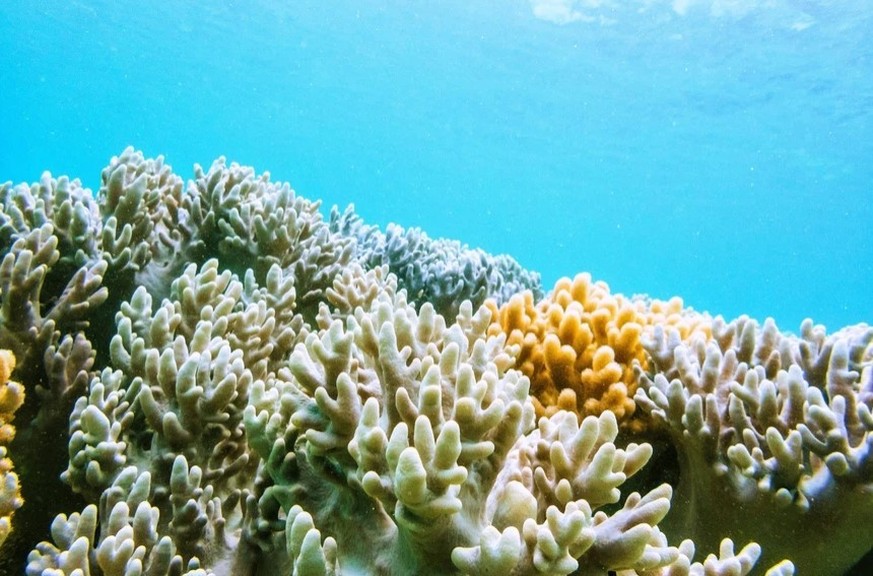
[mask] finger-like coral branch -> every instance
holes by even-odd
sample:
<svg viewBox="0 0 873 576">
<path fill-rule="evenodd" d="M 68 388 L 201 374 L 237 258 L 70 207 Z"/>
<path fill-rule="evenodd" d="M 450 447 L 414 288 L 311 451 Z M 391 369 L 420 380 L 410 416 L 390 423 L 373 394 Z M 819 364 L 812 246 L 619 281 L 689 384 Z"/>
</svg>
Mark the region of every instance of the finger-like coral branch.
<svg viewBox="0 0 873 576">
<path fill-rule="evenodd" d="M 802 338 L 782 336 L 769 321 L 760 332 L 750 320 L 741 317 L 732 327 L 715 326 L 713 342 L 692 342 L 687 345 L 661 331 L 650 345 L 662 359 L 658 372 L 651 376 L 638 366 L 639 387 L 636 403 L 667 431 L 678 454 L 679 473 L 678 500 L 689 503 L 669 516 L 665 528 L 671 536 L 689 536 L 703 549 L 713 549 L 722 536 L 750 538 L 762 545 L 765 565 L 789 557 L 801 572 L 838 573 L 867 551 L 871 532 L 842 524 L 847 532 L 839 538 L 840 562 L 818 550 L 819 526 L 825 518 L 862 516 L 872 503 L 860 495 L 871 487 L 870 447 L 873 443 L 870 397 L 861 387 L 859 372 L 850 368 L 858 363 L 873 334 L 837 334 L 823 341 L 806 323 Z M 716 505 L 725 510 L 711 527 L 702 522 L 699 511 Z M 810 360 L 813 349 L 828 357 L 826 373 L 820 374 L 821 359 Z M 779 535 L 787 529 L 793 536 L 790 542 Z M 666 363 L 665 350 L 672 350 L 672 362 Z M 760 519 L 750 524 L 748 515 Z M 686 524 L 693 515 L 696 524 Z"/>
</svg>

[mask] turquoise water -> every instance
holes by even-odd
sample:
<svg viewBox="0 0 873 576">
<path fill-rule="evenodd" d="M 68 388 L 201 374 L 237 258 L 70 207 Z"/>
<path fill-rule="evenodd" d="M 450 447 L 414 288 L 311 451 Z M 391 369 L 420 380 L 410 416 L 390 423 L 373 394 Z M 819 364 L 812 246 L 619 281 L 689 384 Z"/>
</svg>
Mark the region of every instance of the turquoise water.
<svg viewBox="0 0 873 576">
<path fill-rule="evenodd" d="M 587 270 L 619 292 L 683 297 L 694 308 L 725 315 L 773 316 L 783 329 L 795 329 L 807 315 L 833 329 L 872 318 L 873 233 L 873 3 L 787 0 L 575 1 L 571 0 L 402 2 L 386 1 L 195 3 L 43 2 L 4 0 L 0 5 L 0 181 L 36 181 L 44 169 L 77 177 L 96 190 L 101 168 L 129 143 L 151 156 L 164 154 L 177 173 L 190 178 L 193 162 L 208 166 L 218 154 L 289 181 L 304 196 L 343 206 L 353 202 L 367 222 L 384 225 L 391 221 L 516 257 L 524 266 L 541 272 L 547 288 L 559 277 Z"/>
</svg>

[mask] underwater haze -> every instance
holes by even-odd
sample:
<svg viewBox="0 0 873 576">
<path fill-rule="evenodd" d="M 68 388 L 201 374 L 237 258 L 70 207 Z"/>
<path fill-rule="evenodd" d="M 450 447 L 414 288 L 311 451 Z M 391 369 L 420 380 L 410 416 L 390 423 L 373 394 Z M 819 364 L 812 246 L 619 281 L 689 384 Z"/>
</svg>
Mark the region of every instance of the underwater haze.
<svg viewBox="0 0 873 576">
<path fill-rule="evenodd" d="M 781 329 L 796 330 L 805 316 L 834 329 L 873 318 L 873 2 L 817 0 L 546 0 L 157 2 L 4 0 L 0 5 L 0 181 L 37 181 L 44 169 L 78 178 L 96 191 L 102 167 L 130 143 L 149 156 L 163 154 L 178 174 L 190 178 L 194 162 L 208 167 L 219 154 L 290 183 L 300 195 L 343 207 L 351 202 L 369 224 L 419 226 L 433 237 L 449 237 L 494 253 L 508 253 L 541 275 L 547 289 L 560 277 L 588 271 L 618 292 L 682 297 L 687 305 L 731 318 L 744 314 L 775 318 Z"/>
</svg>

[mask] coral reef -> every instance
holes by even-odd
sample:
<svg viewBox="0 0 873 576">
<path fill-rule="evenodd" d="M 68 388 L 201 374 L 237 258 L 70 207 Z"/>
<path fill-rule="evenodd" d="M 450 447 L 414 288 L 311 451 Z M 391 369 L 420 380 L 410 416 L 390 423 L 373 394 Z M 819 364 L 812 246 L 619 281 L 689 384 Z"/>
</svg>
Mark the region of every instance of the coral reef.
<svg viewBox="0 0 873 576">
<path fill-rule="evenodd" d="M 679 576 L 841 574 L 870 549 L 873 496 L 868 453 L 873 437 L 873 330 L 861 324 L 830 334 L 808 321 L 797 337 L 744 317 L 728 322 L 684 308 L 682 302 L 623 297 L 585 275 L 562 280 L 543 298 L 538 276 L 513 261 L 392 224 L 384 232 L 363 222 L 351 208 L 323 219 L 319 202 L 300 197 L 290 186 L 221 158 L 186 183 L 165 163 L 129 148 L 109 162 L 96 195 L 71 179 L 45 174 L 36 185 L 0 186 L 0 347 L 0 425 L 0 442 L 14 456 L 16 478 L 0 445 L 0 540 L 0 572 L 47 576 L 161 576 L 414 574 Z M 19 405 L 15 438 L 8 420 Z"/>
</svg>

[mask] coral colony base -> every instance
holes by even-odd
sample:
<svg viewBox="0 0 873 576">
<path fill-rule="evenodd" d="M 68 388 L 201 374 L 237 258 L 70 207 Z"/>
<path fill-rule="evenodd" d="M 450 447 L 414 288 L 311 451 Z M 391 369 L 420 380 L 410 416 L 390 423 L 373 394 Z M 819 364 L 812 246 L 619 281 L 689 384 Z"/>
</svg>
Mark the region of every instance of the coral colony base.
<svg viewBox="0 0 873 576">
<path fill-rule="evenodd" d="M 413 229 L 368 227 L 351 208 L 323 220 L 320 205 L 254 171 L 220 159 L 186 184 L 164 163 L 128 148 L 105 168 L 97 195 L 64 176 L 0 189 L 0 573 L 35 576 L 320 575 L 788 575 L 841 575 L 873 544 L 873 329 L 861 324 L 829 334 L 808 320 L 795 336 L 745 317 L 728 322 L 683 307 L 682 301 L 622 297 L 584 274 L 560 281 L 544 296 L 538 278 L 507 256 L 496 257 Z"/>
</svg>

